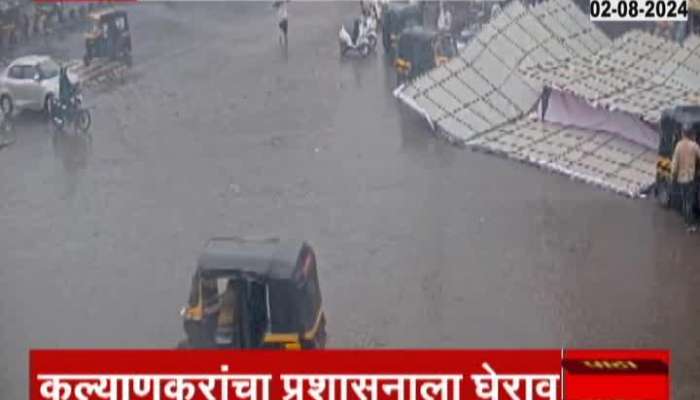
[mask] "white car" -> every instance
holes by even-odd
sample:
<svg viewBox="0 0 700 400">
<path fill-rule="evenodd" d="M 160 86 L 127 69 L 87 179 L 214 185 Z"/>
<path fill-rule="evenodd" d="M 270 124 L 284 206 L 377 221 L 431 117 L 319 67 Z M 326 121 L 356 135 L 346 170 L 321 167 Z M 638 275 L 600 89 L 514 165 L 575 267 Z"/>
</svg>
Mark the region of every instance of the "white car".
<svg viewBox="0 0 700 400">
<path fill-rule="evenodd" d="M 53 104 L 53 100 L 58 94 L 60 65 L 48 56 L 40 56 L 34 55 L 21 57 L 13 61 L 0 75 L 0 107 L 7 115 L 16 110 L 28 109 L 38 111 L 44 111 L 49 115 Z"/>
</svg>

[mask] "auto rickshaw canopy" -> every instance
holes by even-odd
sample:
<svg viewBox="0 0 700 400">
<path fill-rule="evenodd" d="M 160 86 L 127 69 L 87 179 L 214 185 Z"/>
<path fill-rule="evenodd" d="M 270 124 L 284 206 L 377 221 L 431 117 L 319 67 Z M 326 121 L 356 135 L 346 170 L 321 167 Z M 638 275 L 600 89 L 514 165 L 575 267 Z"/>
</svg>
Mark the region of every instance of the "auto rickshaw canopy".
<svg viewBox="0 0 700 400">
<path fill-rule="evenodd" d="M 662 114 L 660 123 L 661 133 L 659 155 L 670 158 L 673 153 L 676 144 L 680 139 L 681 129 L 690 129 L 691 133 L 696 135 L 700 133 L 700 106 L 691 105 L 685 106 L 677 106 L 673 108 L 665 110 Z"/>
<path fill-rule="evenodd" d="M 88 14 L 88 18 L 93 21 L 102 23 L 122 17 L 125 19 L 128 17 L 126 11 L 118 9 L 108 8 L 110 9 L 103 9 L 94 11 Z"/>
<path fill-rule="evenodd" d="M 254 283 L 265 287 L 265 303 L 267 326 L 267 334 L 303 333 L 312 330 L 318 323 L 321 312 L 321 295 L 318 282 L 315 254 L 310 244 L 300 241 L 285 241 L 273 240 L 253 241 L 234 238 L 214 238 L 209 241 L 199 258 L 192 289 L 190 304 L 200 298 L 201 282 L 207 280 L 228 279 Z"/>
<path fill-rule="evenodd" d="M 391 2 L 387 4 L 382 16 L 383 22 L 382 29 L 389 34 L 398 34 L 405 28 L 412 25 L 421 25 L 423 20 L 423 12 L 421 4 L 407 3 L 395 3 Z"/>
</svg>

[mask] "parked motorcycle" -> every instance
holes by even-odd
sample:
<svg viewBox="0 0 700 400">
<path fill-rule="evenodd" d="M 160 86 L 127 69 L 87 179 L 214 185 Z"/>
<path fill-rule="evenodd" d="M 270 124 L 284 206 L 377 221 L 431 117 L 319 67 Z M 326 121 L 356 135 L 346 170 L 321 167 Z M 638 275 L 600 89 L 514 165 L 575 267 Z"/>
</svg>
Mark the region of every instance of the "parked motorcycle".
<svg viewBox="0 0 700 400">
<path fill-rule="evenodd" d="M 76 132 L 82 133 L 86 133 L 89 129 L 91 125 L 91 115 L 88 109 L 83 106 L 83 98 L 81 93 L 77 92 L 67 101 L 54 100 L 52 111 L 51 122 L 56 129 L 61 132 L 65 130 L 65 127 L 72 124 Z"/>
<path fill-rule="evenodd" d="M 370 52 L 375 50 L 377 42 L 377 20 L 371 15 L 366 17 L 356 18 L 349 24 L 342 24 L 339 33 L 339 45 L 341 57 L 349 51 L 355 51 L 363 57 L 367 56 Z"/>
</svg>

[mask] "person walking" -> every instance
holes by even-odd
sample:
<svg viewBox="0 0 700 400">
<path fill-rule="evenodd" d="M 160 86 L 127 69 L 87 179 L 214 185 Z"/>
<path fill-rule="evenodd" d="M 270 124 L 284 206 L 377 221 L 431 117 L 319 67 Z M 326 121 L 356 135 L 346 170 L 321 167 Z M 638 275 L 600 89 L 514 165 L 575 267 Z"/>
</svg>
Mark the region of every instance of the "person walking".
<svg viewBox="0 0 700 400">
<path fill-rule="evenodd" d="M 278 0 L 273 3 L 273 7 L 277 8 L 278 25 L 280 32 L 280 43 L 282 43 L 286 46 L 287 45 L 288 25 L 288 15 L 287 6 L 288 0 Z"/>
<path fill-rule="evenodd" d="M 694 233 L 697 229 L 694 215 L 696 198 L 695 178 L 697 162 L 700 158 L 700 147 L 691 136 L 690 127 L 683 127 L 681 140 L 676 145 L 673 153 L 671 169 L 672 177 L 676 179 L 680 190 L 682 201 L 682 211 L 688 231 Z"/>
</svg>

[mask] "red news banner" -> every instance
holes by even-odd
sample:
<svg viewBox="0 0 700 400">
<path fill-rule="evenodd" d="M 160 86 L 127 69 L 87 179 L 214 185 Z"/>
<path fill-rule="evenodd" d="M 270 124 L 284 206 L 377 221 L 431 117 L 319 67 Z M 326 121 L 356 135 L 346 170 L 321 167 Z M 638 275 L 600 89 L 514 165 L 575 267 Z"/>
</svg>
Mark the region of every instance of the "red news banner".
<svg viewBox="0 0 700 400">
<path fill-rule="evenodd" d="M 670 383 L 668 373 L 669 355 L 667 351 L 513 350 L 338 350 L 289 352 L 272 351 L 98 350 L 32 350 L 30 354 L 30 400 L 368 400 L 468 400 L 473 399 L 510 400 L 556 399 L 587 400 L 664 400 L 669 398 Z"/>
</svg>

